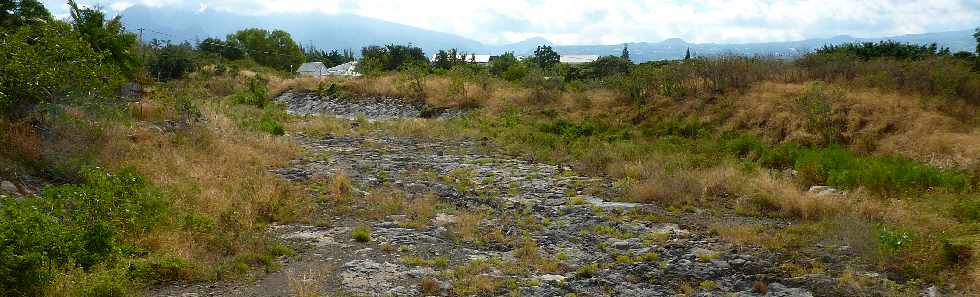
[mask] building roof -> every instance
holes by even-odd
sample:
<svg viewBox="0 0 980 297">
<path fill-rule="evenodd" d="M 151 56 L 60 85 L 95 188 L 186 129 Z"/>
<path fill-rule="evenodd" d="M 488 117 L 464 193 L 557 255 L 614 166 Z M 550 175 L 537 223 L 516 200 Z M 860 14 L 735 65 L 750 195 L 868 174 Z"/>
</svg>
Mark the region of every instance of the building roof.
<svg viewBox="0 0 980 297">
<path fill-rule="evenodd" d="M 574 64 L 587 63 L 594 62 L 601 56 L 597 55 L 560 55 L 560 63 Z"/>
<path fill-rule="evenodd" d="M 350 61 L 327 69 L 324 73 L 326 75 L 356 75 L 356 69 L 357 61 Z"/>
<path fill-rule="evenodd" d="M 298 73 L 310 73 L 321 74 L 326 72 L 327 68 L 323 63 L 319 62 L 309 62 L 301 65 L 297 70 Z"/>
</svg>

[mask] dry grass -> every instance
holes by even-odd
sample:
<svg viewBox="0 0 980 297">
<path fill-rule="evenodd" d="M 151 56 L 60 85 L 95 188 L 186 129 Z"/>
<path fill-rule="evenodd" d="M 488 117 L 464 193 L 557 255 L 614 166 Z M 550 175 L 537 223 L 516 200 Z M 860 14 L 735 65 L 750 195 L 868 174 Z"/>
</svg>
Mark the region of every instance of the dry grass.
<svg viewBox="0 0 980 297">
<path fill-rule="evenodd" d="M 474 212 L 464 212 L 456 214 L 456 220 L 449 226 L 449 230 L 456 240 L 467 241 L 473 241 L 481 238 L 480 228 L 484 219 L 482 214 Z"/>
<path fill-rule="evenodd" d="M 839 99 L 832 102 L 834 118 L 842 124 L 840 135 L 844 142 L 856 151 L 880 154 L 898 154 L 942 167 L 968 167 L 977 162 L 980 155 L 980 127 L 956 118 L 941 110 L 943 103 L 933 103 L 910 95 L 863 89 L 845 89 Z M 770 143 L 785 142 L 812 143 L 816 141 L 812 131 L 807 130 L 806 116 L 801 113 L 795 102 L 804 91 L 806 85 L 768 82 L 757 85 L 744 95 L 735 98 L 734 105 L 718 112 L 734 112 L 727 124 L 730 129 L 750 130 L 764 136 Z M 966 109 L 973 109 L 969 106 L 962 107 Z"/>
<path fill-rule="evenodd" d="M 736 211 L 745 214 L 779 216 L 812 220 L 831 217 L 844 210 L 846 205 L 849 201 L 837 196 L 831 195 L 820 196 L 802 191 L 790 181 L 763 173 L 753 175 L 747 179 L 745 184 L 739 185 L 736 191 L 739 196 L 736 206 Z"/>
<path fill-rule="evenodd" d="M 107 130 L 100 159 L 111 167 L 134 167 L 167 192 L 172 199 L 174 207 L 184 213 L 198 214 L 201 220 L 213 222 L 223 236 L 213 237 L 190 231 L 161 229 L 141 235 L 138 241 L 152 250 L 186 259 L 203 269 L 214 269 L 225 258 L 216 253 L 234 254 L 263 251 L 266 247 L 262 240 L 247 239 L 251 233 L 261 229 L 268 221 L 290 221 L 305 217 L 312 209 L 311 203 L 301 191 L 268 171 L 271 168 L 285 166 L 288 161 L 299 156 L 302 152 L 297 145 L 284 138 L 242 131 L 220 112 L 204 107 L 201 112 L 208 118 L 208 126 L 193 126 L 187 130 L 163 133 L 143 121 L 129 128 L 121 125 Z"/>
<path fill-rule="evenodd" d="M 531 239 L 523 239 L 514 250 L 513 254 L 520 266 L 529 268 L 541 273 L 559 273 L 561 269 L 560 262 L 550 257 L 542 255 L 536 242 Z"/>
<path fill-rule="evenodd" d="M 22 160 L 37 161 L 42 158 L 42 147 L 41 140 L 34 129 L 26 122 L 12 122 L 8 120 L 0 118 L 0 131 L 4 131 L 0 135 L 0 145 L 4 145 L 0 152 L 0 161 L 4 158 L 8 158 L 12 160 Z"/>
<path fill-rule="evenodd" d="M 403 212 L 407 203 L 406 196 L 402 192 L 388 189 L 375 189 L 370 192 L 363 198 L 362 202 L 365 208 L 365 217 L 377 220 L 386 218 L 387 216 L 404 213 Z"/>
<path fill-rule="evenodd" d="M 300 297 L 318 297 L 322 295 L 320 293 L 323 289 L 322 284 L 328 281 L 330 271 L 325 267 L 318 267 L 316 268 L 311 268 L 304 272 L 298 272 L 294 270 L 287 271 L 287 279 L 291 296 Z"/>
<path fill-rule="evenodd" d="M 330 178 L 328 182 L 328 187 L 329 194 L 337 197 L 350 195 L 353 188 L 352 181 L 349 176 L 347 176 L 343 170 L 337 170 Z"/>
<path fill-rule="evenodd" d="M 328 115 L 318 115 L 314 116 L 308 116 L 291 118 L 287 125 L 289 131 L 297 131 L 306 136 L 317 137 L 322 137 L 338 135 L 348 135 L 355 132 L 352 128 L 350 123 L 344 120 Z"/>
<path fill-rule="evenodd" d="M 432 195 L 427 195 L 427 196 L 409 201 L 405 208 L 406 217 L 407 220 L 401 224 L 416 229 L 423 229 L 428 227 L 431 223 L 435 215 L 437 203 L 437 199 Z"/>
</svg>

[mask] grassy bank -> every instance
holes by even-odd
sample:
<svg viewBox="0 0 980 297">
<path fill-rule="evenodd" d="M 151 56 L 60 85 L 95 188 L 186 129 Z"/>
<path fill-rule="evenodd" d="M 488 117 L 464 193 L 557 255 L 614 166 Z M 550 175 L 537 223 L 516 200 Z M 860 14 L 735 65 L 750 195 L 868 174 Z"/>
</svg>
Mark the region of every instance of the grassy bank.
<svg viewBox="0 0 980 297">
<path fill-rule="evenodd" d="M 249 73 L 218 75 L 204 71 L 186 79 L 156 86 L 155 93 L 137 102 L 111 104 L 82 102 L 52 105 L 21 121 L 4 120 L 3 125 L 21 133 L 4 134 L 3 142 L 7 173 L 33 176 L 55 181 L 38 197 L 16 198 L 3 196 L 0 217 L 2 247 L 0 270 L 3 290 L 11 295 L 86 296 L 135 296 L 148 286 L 172 280 L 246 279 L 256 269 L 276 269 L 274 258 L 292 252 L 264 235 L 267 224 L 276 221 L 285 222 L 304 219 L 312 207 L 307 195 L 268 171 L 300 155 L 299 147 L 281 136 L 286 114 L 278 106 L 239 101 L 236 97 L 253 96 Z M 47 131 L 28 127 L 31 120 L 39 122 Z"/>
</svg>

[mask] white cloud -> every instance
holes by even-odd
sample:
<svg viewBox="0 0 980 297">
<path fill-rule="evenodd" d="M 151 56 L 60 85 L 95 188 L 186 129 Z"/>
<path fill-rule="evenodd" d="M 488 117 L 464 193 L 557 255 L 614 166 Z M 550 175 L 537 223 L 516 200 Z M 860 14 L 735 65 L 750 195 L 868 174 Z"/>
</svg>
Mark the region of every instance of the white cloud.
<svg viewBox="0 0 980 297">
<path fill-rule="evenodd" d="M 871 37 L 966 29 L 980 24 L 980 6 L 970 0 L 935 0 L 931 1 L 877 0 L 770 1 L 754 0 L 714 1 L 709 0 L 671 1 L 519 0 L 474 1 L 424 0 L 408 1 L 386 0 L 230 0 L 205 1 L 196 0 L 99 0 L 79 2 L 108 4 L 108 8 L 119 11 L 137 3 L 153 6 L 181 5 L 194 9 L 205 7 L 247 14 L 260 14 L 317 11 L 325 13 L 350 13 L 458 35 L 488 43 L 505 43 L 540 36 L 559 44 L 599 43 L 612 44 L 625 42 L 654 41 L 677 37 L 693 42 L 745 42 L 782 41 L 847 34 L 862 37 Z M 64 7 L 61 1 L 44 1 L 56 13 L 62 13 L 56 7 Z"/>
</svg>

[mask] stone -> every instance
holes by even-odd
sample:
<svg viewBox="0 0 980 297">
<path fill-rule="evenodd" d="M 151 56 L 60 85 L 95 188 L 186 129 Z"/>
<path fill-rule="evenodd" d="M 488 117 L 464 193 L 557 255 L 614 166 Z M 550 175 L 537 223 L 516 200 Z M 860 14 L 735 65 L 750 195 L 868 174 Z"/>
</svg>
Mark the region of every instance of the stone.
<svg viewBox="0 0 980 297">
<path fill-rule="evenodd" d="M 560 282 L 565 280 L 567 278 L 564 276 L 560 275 L 548 274 L 544 274 L 546 275 L 541 275 L 537 277 L 539 279 L 545 282 Z"/>
<path fill-rule="evenodd" d="M 814 194 L 817 196 L 826 196 L 837 195 L 843 192 L 835 188 L 828 186 L 811 186 L 808 191 L 809 193 Z"/>
<path fill-rule="evenodd" d="M 0 181 L 0 190 L 13 194 L 18 194 L 18 189 L 15 184 L 9 181 L 3 180 L 5 181 Z"/>
<path fill-rule="evenodd" d="M 610 246 L 613 248 L 619 249 L 622 250 L 628 249 L 630 245 L 628 241 L 615 241 L 617 242 L 613 242 Z"/>
<path fill-rule="evenodd" d="M 457 216 L 444 213 L 440 213 L 435 216 L 435 217 L 433 221 L 435 224 L 440 225 L 447 225 L 456 222 L 456 217 Z"/>
</svg>

